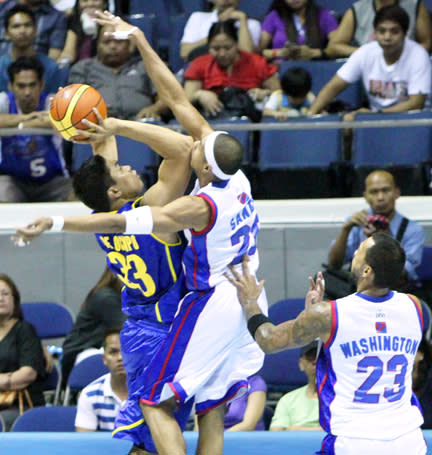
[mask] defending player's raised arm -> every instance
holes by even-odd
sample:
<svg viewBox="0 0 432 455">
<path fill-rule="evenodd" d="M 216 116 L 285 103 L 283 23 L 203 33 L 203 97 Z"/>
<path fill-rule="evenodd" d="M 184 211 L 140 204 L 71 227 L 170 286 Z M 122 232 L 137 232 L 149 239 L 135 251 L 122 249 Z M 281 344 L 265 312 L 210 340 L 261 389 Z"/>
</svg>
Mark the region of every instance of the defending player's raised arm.
<svg viewBox="0 0 432 455">
<path fill-rule="evenodd" d="M 155 51 L 151 47 L 142 31 L 108 12 L 100 13 L 95 12 L 98 17 L 97 22 L 102 25 L 109 25 L 115 27 L 115 32 L 131 38 L 135 43 L 140 53 L 146 67 L 148 73 L 157 90 L 159 98 L 169 106 L 177 119 L 191 136 L 198 139 L 202 139 L 213 131 L 209 124 L 204 118 L 191 104 L 187 98 L 182 87 L 168 68 Z"/>
<path fill-rule="evenodd" d="M 257 283 L 255 276 L 250 274 L 247 265 L 247 258 L 243 259 L 243 274 L 241 275 L 231 268 L 232 275 L 226 275 L 228 279 L 237 289 L 238 297 L 248 323 L 248 329 L 258 344 L 265 353 L 271 353 L 303 346 L 319 338 L 326 342 L 331 332 L 331 310 L 329 302 L 320 302 L 312 304 L 299 314 L 296 319 L 287 321 L 277 325 L 273 324 L 269 318 L 262 314 L 257 302 L 262 290 L 264 282 Z"/>
</svg>

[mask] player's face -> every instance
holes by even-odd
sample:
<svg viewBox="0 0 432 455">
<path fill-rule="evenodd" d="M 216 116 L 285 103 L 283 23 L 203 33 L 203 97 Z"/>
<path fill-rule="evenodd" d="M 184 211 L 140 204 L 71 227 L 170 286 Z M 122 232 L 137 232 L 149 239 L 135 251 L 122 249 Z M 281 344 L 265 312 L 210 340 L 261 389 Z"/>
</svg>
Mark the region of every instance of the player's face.
<svg viewBox="0 0 432 455">
<path fill-rule="evenodd" d="M 142 193 L 144 188 L 144 184 L 137 172 L 128 165 L 120 165 L 118 164 L 110 169 L 111 176 L 115 182 L 115 186 L 120 190 L 124 199 L 133 199 L 137 197 Z"/>
<path fill-rule="evenodd" d="M 104 358 L 104 362 L 110 371 L 114 375 L 126 375 L 122 360 L 120 342 L 120 338 L 118 334 L 112 334 L 107 337 L 105 343 L 103 358 Z"/>
<path fill-rule="evenodd" d="M 229 36 L 224 33 L 220 33 L 212 38 L 211 42 L 209 44 L 209 52 L 213 57 L 216 61 L 219 67 L 225 69 L 229 67 L 234 64 L 238 55 L 238 46 L 236 41 Z"/>
<path fill-rule="evenodd" d="M 14 80 L 10 84 L 10 89 L 14 94 L 18 104 L 24 114 L 30 113 L 35 111 L 38 105 L 41 92 L 43 88 L 43 82 L 39 80 L 36 71 L 30 70 L 23 70 L 14 75 Z"/>
<path fill-rule="evenodd" d="M 36 27 L 32 21 L 31 17 L 24 13 L 18 13 L 13 15 L 10 19 L 8 28 L 6 32 L 6 36 L 13 44 L 15 46 L 19 48 L 26 48 L 32 45 L 34 39 L 36 34 Z"/>
<path fill-rule="evenodd" d="M 374 173 L 371 178 L 367 179 L 366 187 L 364 195 L 366 200 L 374 213 L 386 216 L 390 216 L 395 208 L 395 203 L 400 194 L 399 190 L 395 185 L 391 177 L 384 173 Z"/>
<path fill-rule="evenodd" d="M 385 55 L 391 56 L 398 53 L 402 51 L 405 35 L 404 31 L 399 24 L 393 21 L 389 20 L 385 20 L 379 24 L 375 30 L 376 38 L 379 44 L 382 48 Z"/>
<path fill-rule="evenodd" d="M 14 311 L 14 299 L 13 294 L 11 289 L 6 282 L 0 280 L 0 318 L 10 318 Z"/>
<path fill-rule="evenodd" d="M 374 245 L 374 241 L 372 237 L 369 237 L 360 244 L 358 248 L 355 252 L 352 261 L 351 266 L 351 270 L 354 277 L 357 281 L 360 277 L 362 273 L 363 267 L 366 262 L 366 253 L 369 248 Z"/>
</svg>

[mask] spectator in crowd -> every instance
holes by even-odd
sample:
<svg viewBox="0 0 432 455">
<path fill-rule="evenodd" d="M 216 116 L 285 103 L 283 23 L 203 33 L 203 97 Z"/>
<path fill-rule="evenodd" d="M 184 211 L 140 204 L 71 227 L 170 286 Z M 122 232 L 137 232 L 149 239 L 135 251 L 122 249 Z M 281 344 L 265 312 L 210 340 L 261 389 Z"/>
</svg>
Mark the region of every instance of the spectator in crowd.
<svg viewBox="0 0 432 455">
<path fill-rule="evenodd" d="M 185 92 L 191 102 L 199 104 L 203 108 L 205 115 L 216 116 L 222 111 L 224 106 L 218 95 L 225 89 L 229 87 L 235 87 L 248 92 L 255 101 L 261 102 L 274 91 L 280 89 L 280 84 L 277 73 L 277 66 L 269 65 L 262 56 L 240 50 L 238 44 L 238 32 L 232 20 L 219 22 L 212 25 L 208 37 L 209 53 L 195 59 L 185 72 Z"/>
<path fill-rule="evenodd" d="M 128 39 L 115 39 L 108 33 L 113 31 L 112 27 L 106 26 L 100 30 L 98 41 L 96 57 L 79 61 L 70 68 L 69 83 L 86 83 L 100 91 L 107 105 L 109 116 L 125 119 L 133 119 L 137 117 L 150 117 L 157 118 L 167 110 L 165 104 L 155 100 L 155 90 L 139 57 L 133 57 Z"/>
<path fill-rule="evenodd" d="M 423 0 L 357 0 L 345 13 L 337 30 L 332 33 L 327 47 L 325 53 L 331 58 L 349 57 L 359 47 L 376 39 L 376 32 L 373 23 L 376 12 L 382 8 L 388 6 L 397 5 L 403 8 L 408 14 L 410 21 L 410 25 L 407 31 L 407 37 L 416 41 L 428 51 L 431 49 L 431 25 L 430 16 Z"/>
<path fill-rule="evenodd" d="M 36 27 L 36 20 L 33 11 L 26 6 L 19 4 L 7 11 L 4 17 L 4 26 L 6 34 L 6 38 L 11 42 L 11 46 L 8 52 L 0 57 L 0 91 L 7 91 L 8 87 L 9 79 L 7 70 L 9 65 L 18 58 L 24 56 L 36 56 L 38 60 L 42 63 L 44 70 L 44 90 L 50 93 L 55 93 L 64 82 L 60 79 L 61 75 L 56 61 L 52 59 L 45 54 L 36 51 L 34 44 L 34 40 L 37 32 Z"/>
<path fill-rule="evenodd" d="M 41 343 L 32 325 L 23 320 L 23 316 L 21 308 L 20 294 L 17 287 L 10 277 L 0 273 L 0 392 L 17 391 L 27 388 L 34 406 L 44 406 L 44 399 L 42 391 L 38 384 L 45 374 L 45 361 Z M 16 396 L 12 405 L 0 410 L 0 414 L 5 422 L 6 430 L 10 429 L 11 425 L 19 414 L 18 398 Z"/>
<path fill-rule="evenodd" d="M 261 26 L 258 20 L 248 18 L 245 13 L 237 9 L 240 0 L 212 0 L 214 7 L 213 11 L 209 12 L 193 12 L 186 24 L 180 47 L 180 54 L 183 60 L 187 62 L 195 58 L 208 52 L 208 36 L 211 26 L 217 22 L 222 22 L 231 19 L 235 20 L 238 31 L 238 45 L 239 49 L 247 52 L 255 52 L 258 48 Z"/>
<path fill-rule="evenodd" d="M 107 4 L 106 0 L 77 0 L 73 9 L 73 13 L 68 22 L 68 28 L 66 40 L 64 48 L 59 58 L 59 62 L 64 65 L 67 64 L 72 64 L 80 60 L 96 56 L 97 40 L 99 26 L 93 21 L 94 11 L 102 11 L 107 9 Z"/>
<path fill-rule="evenodd" d="M 106 267 L 102 275 L 94 287 L 91 289 L 83 303 L 78 314 L 73 328 L 66 337 L 63 344 L 63 355 L 61 364 L 62 368 L 62 380 L 65 385 L 69 375 L 77 359 L 77 356 L 81 353 L 101 348 L 106 330 L 114 327 L 118 327 L 122 325 L 125 319 L 121 309 L 121 292 L 122 284 L 118 278 Z"/>
<path fill-rule="evenodd" d="M 374 27 L 377 40 L 360 47 L 337 72 L 335 76 L 321 90 L 310 110 L 310 114 L 317 114 L 323 111 L 336 96 L 352 83 L 361 79 L 368 97 L 369 109 L 363 108 L 355 112 L 367 112 L 371 111 L 386 112 L 402 112 L 410 110 L 423 108 L 431 86 L 431 65 L 429 56 L 422 46 L 406 37 L 409 26 L 409 17 L 405 10 L 398 6 L 390 6 L 380 9 L 377 13 L 374 20 Z"/>
<path fill-rule="evenodd" d="M 5 0 L 0 5 L 0 52 L 6 52 L 9 46 L 9 43 L 5 35 L 5 30 L 3 24 L 3 18 L 7 11 L 19 4 L 27 6 L 34 12 L 36 18 L 37 32 L 35 44 L 37 52 L 45 53 L 52 59 L 57 60 L 64 46 L 66 37 L 67 25 L 67 21 L 66 17 L 62 12 L 51 6 L 48 0 Z"/>
<path fill-rule="evenodd" d="M 316 382 L 317 342 L 314 342 L 301 348 L 299 363 L 299 369 L 306 374 L 308 381 L 306 385 L 290 392 L 281 397 L 277 404 L 270 426 L 270 431 L 312 430 L 321 430 L 319 423 L 319 407 Z"/>
<path fill-rule="evenodd" d="M 415 222 L 404 218 L 395 208 L 396 201 L 400 195 L 400 190 L 396 185 L 393 177 L 389 172 L 382 170 L 375 170 L 368 175 L 365 181 L 364 197 L 370 208 L 356 212 L 347 219 L 337 237 L 331 246 L 328 257 L 328 264 L 332 267 L 338 269 L 352 261 L 354 254 L 361 242 L 378 231 L 384 231 L 399 240 L 406 254 L 405 271 L 405 279 L 409 281 L 417 281 L 416 269 L 421 261 L 425 237 L 423 228 Z M 379 215 L 385 218 L 369 218 L 371 215 Z"/>
<path fill-rule="evenodd" d="M 38 202 L 63 201 L 73 199 L 72 192 L 72 185 L 65 167 L 62 150 L 62 138 L 58 135 L 32 135 L 21 134 L 13 136 L 2 136 L 1 142 L 0 177 L 0 202 Z M 17 58 L 8 68 L 10 92 L 0 92 L 0 128 L 52 128 L 47 113 L 49 107 L 49 95 L 43 91 L 43 66 L 35 56 Z"/>
<path fill-rule="evenodd" d="M 263 430 L 265 429 L 263 416 L 266 402 L 266 395 L 267 387 L 264 380 L 257 374 L 248 378 L 249 384 L 249 388 L 248 392 L 238 399 L 230 402 L 227 407 L 227 411 L 225 415 L 224 426 L 226 431 L 244 431 Z"/>
<path fill-rule="evenodd" d="M 413 390 L 417 397 L 420 403 L 424 419 L 422 429 L 432 429 L 432 351 L 429 341 L 424 337 L 423 337 L 416 355 L 413 368 L 412 379 Z"/>
<path fill-rule="evenodd" d="M 112 328 L 106 332 L 103 344 L 104 350 L 103 359 L 105 364 L 108 368 L 109 372 L 91 383 L 82 390 L 78 400 L 75 427 L 77 432 L 113 431 L 114 427 L 114 423 L 116 415 L 122 404 L 127 398 L 128 394 L 128 390 L 126 382 L 126 373 L 124 368 L 121 354 L 120 339 L 120 329 Z"/>
<path fill-rule="evenodd" d="M 260 41 L 260 51 L 268 60 L 283 59 L 295 59 L 302 60 L 321 59 L 325 57 L 323 50 L 327 45 L 329 34 L 337 28 L 338 24 L 336 18 L 326 9 L 315 4 L 314 0 L 274 0 L 270 8 L 270 13 L 263 19 Z"/>
<path fill-rule="evenodd" d="M 263 116 L 271 116 L 279 120 L 285 120 L 291 117 L 296 117 L 306 115 L 315 99 L 315 95 L 311 92 L 312 80 L 310 73 L 306 69 L 299 67 L 294 67 L 287 70 L 281 77 L 281 85 L 282 89 L 273 92 L 265 104 L 263 112 Z"/>
</svg>

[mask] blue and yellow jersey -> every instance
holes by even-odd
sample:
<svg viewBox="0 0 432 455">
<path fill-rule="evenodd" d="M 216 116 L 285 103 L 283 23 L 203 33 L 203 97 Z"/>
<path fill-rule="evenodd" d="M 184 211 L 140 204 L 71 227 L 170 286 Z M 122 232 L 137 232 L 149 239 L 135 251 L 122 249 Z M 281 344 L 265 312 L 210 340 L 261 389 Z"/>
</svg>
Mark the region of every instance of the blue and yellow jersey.
<svg viewBox="0 0 432 455">
<path fill-rule="evenodd" d="M 161 322 L 170 323 L 173 318 L 179 302 L 184 293 L 184 283 L 181 264 L 185 243 L 180 238 L 176 243 L 170 244 L 153 235 L 95 234 L 97 241 L 107 255 L 107 265 L 119 278 L 124 284 L 122 292 L 122 308 L 124 313 L 133 318 L 139 319 L 144 318 Z M 125 212 L 139 206 L 141 198 L 127 203 L 116 212 L 118 213 Z"/>
</svg>

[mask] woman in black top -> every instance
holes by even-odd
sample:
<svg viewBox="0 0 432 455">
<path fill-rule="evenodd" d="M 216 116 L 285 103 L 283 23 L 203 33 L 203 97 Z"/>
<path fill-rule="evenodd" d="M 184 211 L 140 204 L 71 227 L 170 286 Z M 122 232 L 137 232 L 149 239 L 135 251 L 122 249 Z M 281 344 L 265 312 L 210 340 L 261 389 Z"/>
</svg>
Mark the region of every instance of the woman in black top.
<svg viewBox="0 0 432 455">
<path fill-rule="evenodd" d="M 121 326 L 126 318 L 121 309 L 121 298 L 120 294 L 122 285 L 119 279 L 106 267 L 105 271 L 97 283 L 89 293 L 81 307 L 72 330 L 66 337 L 63 345 L 62 372 L 62 382 L 65 387 L 68 377 L 74 365 L 77 355 L 83 351 L 90 348 L 101 348 L 105 332 L 108 329 Z"/>
<path fill-rule="evenodd" d="M 9 276 L 0 273 L 0 391 L 22 390 L 27 387 L 35 407 L 45 405 L 42 391 L 37 382 L 45 375 L 45 362 L 41 343 L 32 325 L 23 320 L 20 302 L 20 294 L 15 284 Z M 19 414 L 18 403 L 15 402 L 11 407 L 1 410 L 0 413 L 5 421 L 7 430 Z"/>
</svg>

